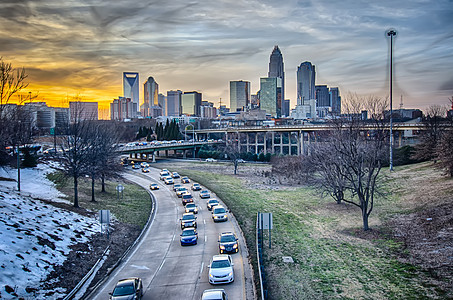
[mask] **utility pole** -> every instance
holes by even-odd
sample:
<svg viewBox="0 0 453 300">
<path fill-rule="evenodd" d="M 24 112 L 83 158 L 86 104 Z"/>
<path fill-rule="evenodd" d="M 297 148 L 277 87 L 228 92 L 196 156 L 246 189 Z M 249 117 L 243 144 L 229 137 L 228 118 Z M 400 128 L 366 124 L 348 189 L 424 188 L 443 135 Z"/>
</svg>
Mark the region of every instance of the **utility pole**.
<svg viewBox="0 0 453 300">
<path fill-rule="evenodd" d="M 393 39 L 397 34 L 396 30 L 392 29 L 391 29 L 387 31 L 387 36 L 390 37 L 390 148 L 389 167 L 390 171 L 393 171 L 393 117 L 392 102 L 393 74 Z"/>
</svg>

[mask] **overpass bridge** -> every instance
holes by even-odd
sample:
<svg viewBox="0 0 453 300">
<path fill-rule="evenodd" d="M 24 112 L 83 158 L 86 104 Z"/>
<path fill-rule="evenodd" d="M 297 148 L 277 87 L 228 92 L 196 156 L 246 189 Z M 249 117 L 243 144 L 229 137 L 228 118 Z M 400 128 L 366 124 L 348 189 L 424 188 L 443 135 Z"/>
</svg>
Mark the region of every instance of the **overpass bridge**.
<svg viewBox="0 0 453 300">
<path fill-rule="evenodd" d="M 122 154 L 127 154 L 132 159 L 137 159 L 144 160 L 148 161 L 151 155 L 153 162 L 156 155 L 161 156 L 163 151 L 167 157 L 169 155 L 169 151 L 174 151 L 174 155 L 176 156 L 178 152 L 182 152 L 184 158 L 186 158 L 189 151 L 194 158 L 196 153 L 203 145 L 223 144 L 226 142 L 217 140 L 215 141 L 203 141 L 181 142 L 166 142 L 158 144 L 150 143 L 146 143 L 146 145 L 122 146 L 116 151 Z"/>
<path fill-rule="evenodd" d="M 249 152 L 259 154 L 260 152 L 287 155 L 299 155 L 308 151 L 309 144 L 316 141 L 316 133 L 331 130 L 332 126 L 328 123 L 321 123 L 317 124 L 307 123 L 296 125 L 261 126 L 224 127 L 207 129 L 195 130 L 195 138 L 202 139 L 219 138 L 226 141 L 227 144 L 233 143 L 237 145 L 239 152 Z M 408 144 L 414 144 L 420 131 L 423 127 L 423 123 L 393 123 L 393 134 L 396 148 Z M 376 129 L 374 124 L 363 124 L 363 131 Z M 386 125 L 389 131 L 389 124 Z"/>
<path fill-rule="evenodd" d="M 310 143 L 316 142 L 316 133 L 324 131 L 328 131 L 332 129 L 331 125 L 327 123 L 315 124 L 308 123 L 299 125 L 259 126 L 225 127 L 194 130 L 193 135 L 194 141 L 190 142 L 172 143 L 167 142 L 159 145 L 153 144 L 141 145 L 143 146 L 122 147 L 118 151 L 123 154 L 127 154 L 132 158 L 145 160 L 149 160 L 149 156 L 161 156 L 163 151 L 167 157 L 170 151 L 174 151 L 175 156 L 178 152 L 182 152 L 184 159 L 189 152 L 194 158 L 199 149 L 206 144 L 235 144 L 239 152 L 249 152 L 257 154 L 262 153 L 260 152 L 287 155 L 299 155 L 303 153 L 307 153 Z M 395 147 L 400 147 L 404 145 L 416 143 L 417 137 L 419 133 L 423 128 L 423 123 L 393 123 L 393 130 Z M 368 125 L 364 123 L 363 130 L 365 131 L 374 129 L 373 124 Z"/>
</svg>

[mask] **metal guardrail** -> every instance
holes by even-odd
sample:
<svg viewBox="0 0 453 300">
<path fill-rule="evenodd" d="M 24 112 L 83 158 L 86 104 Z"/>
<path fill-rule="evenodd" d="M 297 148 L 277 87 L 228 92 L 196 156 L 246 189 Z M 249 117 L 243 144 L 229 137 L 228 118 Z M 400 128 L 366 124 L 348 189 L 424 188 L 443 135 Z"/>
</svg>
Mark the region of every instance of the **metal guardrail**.
<svg viewBox="0 0 453 300">
<path fill-rule="evenodd" d="M 133 244 L 128 247 L 128 248 L 113 266 L 109 270 L 104 278 L 97 283 L 91 290 L 89 293 L 85 293 L 80 299 L 90 299 L 92 294 L 103 284 L 108 277 L 119 265 L 141 239 L 147 230 L 151 223 L 151 221 L 155 213 L 155 206 L 156 201 L 154 196 L 148 189 L 147 191 L 151 197 L 152 206 L 150 214 L 148 220 L 140 234 L 134 242 Z M 76 294 L 83 286 L 94 271 L 110 247 L 107 247 L 103 254 L 91 269 L 76 286 L 63 300 L 69 300 L 73 298 Z"/>
<path fill-rule="evenodd" d="M 87 281 L 91 276 L 93 273 L 97 268 L 99 264 L 103 259 L 110 247 L 109 245 L 104 251 L 102 255 L 93 266 L 90 270 L 74 288 L 71 292 L 64 297 L 63 300 L 67 300 L 72 299 L 75 295 Z"/>
<path fill-rule="evenodd" d="M 258 272 L 259 276 L 260 288 L 261 300 L 263 300 L 267 299 L 267 290 L 265 282 L 264 266 L 262 264 L 262 258 L 263 250 L 262 237 L 263 231 L 259 229 L 259 212 L 257 213 L 256 230 L 256 242 L 257 254 Z"/>
</svg>

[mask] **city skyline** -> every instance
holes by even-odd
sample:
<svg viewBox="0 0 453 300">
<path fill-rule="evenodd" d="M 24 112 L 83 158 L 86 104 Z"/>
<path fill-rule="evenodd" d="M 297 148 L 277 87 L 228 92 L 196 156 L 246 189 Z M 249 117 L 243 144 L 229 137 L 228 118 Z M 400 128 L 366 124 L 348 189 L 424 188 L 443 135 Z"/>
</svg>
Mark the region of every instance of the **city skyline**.
<svg viewBox="0 0 453 300">
<path fill-rule="evenodd" d="M 15 67 L 25 67 L 30 85 L 24 94 L 40 92 L 36 101 L 45 101 L 50 105 L 58 106 L 75 96 L 87 101 L 100 101 L 101 109 L 123 94 L 122 72 L 138 72 L 142 78 L 154 77 L 159 84 L 159 90 L 164 94 L 169 90 L 197 91 L 203 94 L 203 99 L 218 105 L 220 99 L 229 106 L 229 82 L 242 80 L 251 82 L 251 94 L 259 91 L 260 79 L 268 74 L 269 55 L 276 44 L 283 54 L 285 69 L 285 98 L 291 99 L 291 108 L 297 104 L 296 71 L 301 62 L 308 61 L 316 66 L 316 85 L 339 86 L 343 98 L 350 92 L 384 97 L 388 95 L 388 66 L 389 42 L 385 35 L 386 29 L 395 28 L 398 33 L 395 41 L 394 56 L 394 107 L 398 107 L 401 94 L 406 108 L 425 108 L 431 104 L 446 105 L 453 94 L 453 76 L 450 71 L 453 63 L 453 23 L 450 18 L 453 8 L 450 1 L 415 1 L 369 3 L 364 1 L 350 1 L 343 3 L 328 1 L 305 2 L 287 1 L 276 3 L 260 1 L 222 1 L 214 2 L 156 1 L 150 4 L 125 1 L 103 3 L 88 0 L 83 2 L 45 0 L 38 2 L 8 1 L 2 5 L 0 24 L 0 56 Z M 143 81 L 139 81 L 140 99 L 143 104 Z"/>
</svg>

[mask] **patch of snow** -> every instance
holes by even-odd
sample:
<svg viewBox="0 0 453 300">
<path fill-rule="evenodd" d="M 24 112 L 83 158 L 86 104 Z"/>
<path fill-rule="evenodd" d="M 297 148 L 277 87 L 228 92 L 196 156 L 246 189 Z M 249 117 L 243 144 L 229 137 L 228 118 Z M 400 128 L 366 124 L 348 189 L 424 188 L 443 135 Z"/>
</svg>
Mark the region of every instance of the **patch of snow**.
<svg viewBox="0 0 453 300">
<path fill-rule="evenodd" d="M 52 206 L 35 198 L 40 198 L 54 201 L 63 195 L 56 190 L 51 182 L 44 175 L 51 170 L 47 167 L 41 166 L 40 167 L 21 170 L 21 192 L 17 193 L 17 182 L 0 181 L 0 299 L 16 299 L 20 297 L 27 299 L 54 299 L 60 297 L 69 291 L 60 288 L 50 292 L 55 294 L 49 295 L 49 291 L 26 292 L 26 288 L 37 288 L 40 284 L 52 270 L 54 266 L 63 264 L 70 250 L 71 245 L 88 241 L 89 237 L 95 233 L 100 232 L 100 225 L 96 219 L 83 216 L 76 213 Z M 13 179 L 18 170 L 4 169 L 0 168 L 0 176 Z M 5 290 L 7 285 L 15 291 L 10 294 Z"/>
<path fill-rule="evenodd" d="M 20 170 L 20 177 L 21 195 L 57 202 L 62 202 L 69 203 L 69 200 L 63 199 L 65 195 L 59 192 L 55 187 L 54 183 L 47 179 L 46 175 L 54 171 L 52 168 L 44 164 L 39 164 L 36 168 L 26 168 Z M 12 179 L 16 181 L 0 181 L 0 185 L 7 190 L 12 191 L 17 191 L 17 182 L 18 174 L 17 169 L 12 169 L 8 167 L 0 167 L 0 177 Z"/>
</svg>

